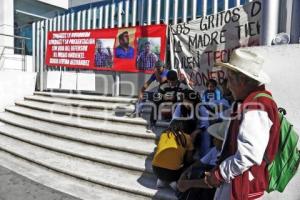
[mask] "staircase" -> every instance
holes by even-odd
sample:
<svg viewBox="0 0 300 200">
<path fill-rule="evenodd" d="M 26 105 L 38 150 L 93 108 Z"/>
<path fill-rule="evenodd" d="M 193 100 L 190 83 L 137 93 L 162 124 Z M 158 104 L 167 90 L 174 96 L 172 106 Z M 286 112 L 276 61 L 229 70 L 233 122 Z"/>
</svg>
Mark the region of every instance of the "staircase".
<svg viewBox="0 0 300 200">
<path fill-rule="evenodd" d="M 35 92 L 33 96 L 26 97 L 21 101 L 17 101 L 13 107 L 8 107 L 5 112 L 0 113 L 0 165 L 14 171 L 39 183 L 81 199 L 99 200 L 97 199 L 110 200 L 118 199 L 127 200 L 149 199 L 170 200 L 176 199 L 174 192 L 170 188 L 156 189 L 156 179 L 151 168 L 151 160 L 155 146 L 155 140 L 166 124 L 158 122 L 158 126 L 154 131 L 147 130 L 147 120 L 140 118 L 129 118 L 124 116 L 125 112 L 133 111 L 135 99 L 119 97 L 110 97 L 89 95 L 39 92 Z"/>
</svg>

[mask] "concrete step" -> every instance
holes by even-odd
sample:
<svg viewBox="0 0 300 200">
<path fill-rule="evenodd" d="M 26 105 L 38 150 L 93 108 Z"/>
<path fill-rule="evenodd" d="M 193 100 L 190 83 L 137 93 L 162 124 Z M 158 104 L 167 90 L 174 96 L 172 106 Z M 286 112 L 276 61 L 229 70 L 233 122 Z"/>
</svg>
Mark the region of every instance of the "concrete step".
<svg viewBox="0 0 300 200">
<path fill-rule="evenodd" d="M 67 114 L 65 111 L 67 110 L 70 114 L 70 112 L 75 115 L 79 109 L 85 111 L 90 111 L 93 113 L 98 113 L 98 114 L 94 115 L 89 113 L 83 113 L 83 117 L 89 117 L 104 118 L 104 116 L 109 120 L 111 120 L 123 122 L 127 122 L 137 124 L 144 125 L 148 124 L 149 119 L 151 110 L 149 106 L 145 106 L 143 110 L 143 115 L 145 119 L 141 118 L 129 118 L 124 116 L 125 114 L 130 113 L 134 110 L 134 104 L 128 104 L 121 103 L 117 104 L 113 103 L 102 102 L 86 101 L 88 98 L 82 98 L 85 100 L 77 99 L 68 99 L 64 98 L 65 94 L 58 94 L 58 98 L 55 93 L 53 97 L 47 95 L 39 95 L 44 93 L 40 93 L 36 92 L 37 95 L 33 96 L 30 96 L 23 98 L 27 101 L 52 104 L 48 109 L 49 109 L 57 105 L 65 106 L 69 107 L 63 111 L 58 111 L 61 113 Z M 170 123 L 161 120 L 157 120 L 156 126 L 166 128 Z M 98 112 L 105 110 L 105 114 L 102 116 Z M 107 97 L 113 99 L 116 97 Z M 54 112 L 58 112 L 56 109 Z M 83 97 L 86 95 L 81 95 Z M 118 117 L 122 115 L 123 117 Z M 21 102 L 16 102 L 19 103 Z"/>
<path fill-rule="evenodd" d="M 159 199 L 176 199 L 174 193 L 169 189 L 163 189 L 158 192 L 156 189 L 156 178 L 148 173 L 144 173 L 120 168 L 99 163 L 94 162 L 60 153 L 55 152 L 23 142 L 11 138 L 0 134 L 0 146 L 1 150 L 5 151 L 27 160 L 51 169 L 71 176 L 104 186 L 120 190 L 147 197 L 155 197 Z"/>
<path fill-rule="evenodd" d="M 23 176 L 30 179 L 35 182 L 46 186 L 53 189 L 75 197 L 86 200 L 145 200 L 149 200 L 153 198 L 137 195 L 119 190 L 109 188 L 104 186 L 80 179 L 55 171 L 32 162 L 26 160 L 4 151 L 0 151 L 0 165 L 4 167 L 13 171 L 17 172 Z"/>
<path fill-rule="evenodd" d="M 152 173 L 151 160 L 145 156 L 123 152 L 118 151 L 96 146 L 91 145 L 51 136 L 28 130 L 14 126 L 10 125 L 0 126 L 0 133 L 6 136 L 25 142 L 38 146 L 46 148 L 50 150 L 60 152 L 69 155 L 79 157 L 84 159 L 102 163 L 123 168 L 128 169 L 140 171 L 142 172 L 145 171 Z"/>
<path fill-rule="evenodd" d="M 38 110 L 55 113 L 69 115 L 88 118 L 106 120 L 126 123 L 140 125 L 146 126 L 148 123 L 145 119 L 139 118 L 135 118 L 121 117 L 115 116 L 115 113 L 110 111 L 96 110 L 90 110 L 85 108 L 69 106 L 65 106 L 58 104 L 54 104 L 29 100 L 25 100 L 27 101 L 17 101 L 15 104 L 19 106 L 25 107 L 33 109 Z"/>
<path fill-rule="evenodd" d="M 85 100 L 77 99 L 71 99 L 55 97 L 45 96 L 35 95 L 33 96 L 28 96 L 23 98 L 26 100 L 30 100 L 35 101 L 48 103 L 52 103 L 69 106 L 73 106 L 87 108 L 92 108 L 96 109 L 109 110 L 124 109 L 125 112 L 132 112 L 135 106 L 131 103 L 127 103 L 109 102 L 101 102 Z"/>
<path fill-rule="evenodd" d="M 88 119 L 71 116 L 40 111 L 35 110 L 17 106 L 13 106 L 15 107 L 10 107 L 6 108 L 6 111 L 9 112 L 39 120 L 55 123 L 68 126 L 98 131 L 123 135 L 134 137 L 154 139 L 156 138 L 156 134 L 159 135 L 162 130 L 158 128 L 153 131 L 149 131 L 146 127 L 129 124 L 120 123 L 100 120 L 96 119 Z"/>
<path fill-rule="evenodd" d="M 135 154 L 149 155 L 154 151 L 155 145 L 153 139 L 149 139 L 133 137 L 126 136 L 122 135 L 84 129 L 57 124 L 30 118 L 20 115 L 8 112 L 0 113 L 0 121 L 16 126 L 30 130 L 45 134 L 79 142 L 102 147 L 123 151 Z"/>
<path fill-rule="evenodd" d="M 134 103 L 138 100 L 136 98 L 124 97 L 112 97 L 96 95 L 77 94 L 71 93 L 64 93 L 46 92 L 34 92 L 34 95 L 45 96 L 51 97 L 55 97 L 71 99 L 83 100 L 96 101 L 105 102 L 124 103 Z"/>
</svg>

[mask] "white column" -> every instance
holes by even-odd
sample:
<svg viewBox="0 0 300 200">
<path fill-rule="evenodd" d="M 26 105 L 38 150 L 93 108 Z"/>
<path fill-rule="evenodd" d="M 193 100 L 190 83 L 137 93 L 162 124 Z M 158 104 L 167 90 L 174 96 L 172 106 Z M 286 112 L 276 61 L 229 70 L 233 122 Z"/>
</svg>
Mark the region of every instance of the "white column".
<svg viewBox="0 0 300 200">
<path fill-rule="evenodd" d="M 32 24 L 32 61 L 34 72 L 38 72 L 36 65 L 37 67 L 36 58 L 36 30 L 37 32 L 36 27 L 36 22 L 35 22 L 33 23 Z"/>
<path fill-rule="evenodd" d="M 92 28 L 95 29 L 96 29 L 97 15 L 97 7 L 94 7 L 93 10 L 93 19 Z"/>
<path fill-rule="evenodd" d="M 156 24 L 160 24 L 161 10 L 161 0 L 156 0 Z"/>
<path fill-rule="evenodd" d="M 104 10 L 103 12 L 104 8 L 102 5 L 99 9 L 99 19 L 98 23 L 99 21 L 98 28 L 102 29 L 103 27 L 103 16 Z"/>
<path fill-rule="evenodd" d="M 263 45 L 271 45 L 273 39 L 278 32 L 279 12 L 280 0 L 265 0 L 263 1 L 262 2 L 262 21 L 261 40 L 260 44 Z"/>
<path fill-rule="evenodd" d="M 183 22 L 187 22 L 187 4 L 188 4 L 187 0 L 183 0 L 183 6 L 182 7 L 183 11 L 182 9 L 183 15 Z"/>
<path fill-rule="evenodd" d="M 49 21 L 49 31 L 53 31 L 53 18 L 50 18 Z"/>
<path fill-rule="evenodd" d="M 229 6 L 229 0 L 224 0 L 224 10 L 228 10 Z"/>
<path fill-rule="evenodd" d="M 83 30 L 86 29 L 86 23 L 87 19 L 86 16 L 87 10 L 83 10 L 82 13 L 82 26 L 81 26 Z"/>
<path fill-rule="evenodd" d="M 173 16 L 173 24 L 177 24 L 178 14 L 178 0 L 174 0 L 173 11 L 174 15 Z"/>
<path fill-rule="evenodd" d="M 71 19 L 70 30 L 74 30 L 75 28 L 75 14 L 73 11 L 71 14 Z"/>
<path fill-rule="evenodd" d="M 129 0 L 126 0 L 125 3 L 125 27 L 128 27 L 129 25 L 129 14 L 130 10 L 129 7 L 130 3 Z"/>
<path fill-rule="evenodd" d="M 115 16 L 115 3 L 112 3 L 111 6 L 111 24 L 110 28 L 114 28 L 115 27 L 114 18 L 115 20 L 114 14 Z"/>
<path fill-rule="evenodd" d="M 192 3 L 192 18 L 194 21 L 197 17 L 197 0 L 193 0 Z"/>
<path fill-rule="evenodd" d="M 62 15 L 62 19 L 61 17 L 62 22 L 61 25 L 62 23 L 61 27 L 62 25 L 61 30 L 65 30 L 65 27 L 66 15 Z"/>
<path fill-rule="evenodd" d="M 0 12 L 0 33 L 1 33 L 9 35 L 14 35 L 14 1 L 12 0 L 1 0 Z M 4 46 L 13 47 L 14 45 L 14 40 L 12 37 L 0 36 L 0 46 Z M 10 54 L 14 52 L 13 51 L 12 49 L 6 49 L 5 52 Z M 2 51 L 2 47 L 0 47 L 0 52 Z"/>
<path fill-rule="evenodd" d="M 136 16 L 137 16 L 136 12 L 137 14 L 137 0 L 132 0 L 132 26 L 136 26 L 136 22 L 137 18 Z"/>
<path fill-rule="evenodd" d="M 87 23 L 87 29 L 91 29 L 92 14 L 92 8 L 91 8 L 89 9 L 88 10 Z"/>
<path fill-rule="evenodd" d="M 109 16 L 109 5 L 108 3 L 105 7 L 105 19 L 104 17 L 105 21 L 104 28 L 108 28 Z"/>
<path fill-rule="evenodd" d="M 45 22 L 43 20 L 40 25 L 40 91 L 43 91 L 44 87 L 44 63 L 45 65 L 44 58 L 44 38 L 45 40 L 44 36 L 45 32 L 44 33 L 45 29 L 44 31 Z"/>
<path fill-rule="evenodd" d="M 170 6 L 170 1 L 169 0 L 165 0 L 165 24 L 168 25 L 169 24 L 169 20 Z"/>
<path fill-rule="evenodd" d="M 140 26 L 143 26 L 144 24 L 144 12 L 145 0 L 140 0 L 139 3 L 140 1 L 139 8 L 139 22 Z"/>
<path fill-rule="evenodd" d="M 66 16 L 66 30 L 70 30 L 70 14 L 69 12 Z"/>
<path fill-rule="evenodd" d="M 202 16 L 206 16 L 207 14 L 207 0 L 202 0 Z"/>
<path fill-rule="evenodd" d="M 81 11 L 80 11 L 78 12 L 77 13 L 77 25 L 76 29 L 79 30 L 81 29 Z"/>
<path fill-rule="evenodd" d="M 147 13 L 147 25 L 151 25 L 152 10 L 152 0 L 148 0 Z"/>
<path fill-rule="evenodd" d="M 57 31 L 58 30 L 57 27 L 57 18 L 56 16 L 53 20 L 53 28 L 52 26 L 53 30 L 53 31 Z"/>
<path fill-rule="evenodd" d="M 57 17 L 58 21 L 57 22 L 57 30 L 60 31 L 61 29 L 61 19 L 62 19 L 60 15 L 58 16 Z"/>
<path fill-rule="evenodd" d="M 213 0 L 212 9 L 213 10 L 212 14 L 217 14 L 218 10 L 218 0 Z"/>
<path fill-rule="evenodd" d="M 123 1 L 120 1 L 118 4 L 118 24 L 117 22 L 118 26 L 118 27 L 122 27 L 122 15 L 123 5 Z"/>
</svg>

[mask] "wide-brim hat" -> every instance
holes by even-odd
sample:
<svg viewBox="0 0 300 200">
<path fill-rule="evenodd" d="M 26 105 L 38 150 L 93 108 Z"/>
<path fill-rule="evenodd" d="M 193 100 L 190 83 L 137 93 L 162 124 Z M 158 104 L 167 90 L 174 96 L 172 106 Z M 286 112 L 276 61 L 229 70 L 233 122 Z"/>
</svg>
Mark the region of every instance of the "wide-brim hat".
<svg viewBox="0 0 300 200">
<path fill-rule="evenodd" d="M 263 71 L 263 67 L 264 59 L 260 56 L 253 52 L 248 49 L 237 49 L 233 51 L 233 52 L 228 63 L 218 62 L 220 63 L 215 63 L 215 66 L 220 66 L 225 67 L 234 71 L 236 71 L 240 72 L 249 77 L 263 84 L 269 83 L 270 81 L 270 77 Z"/>
<path fill-rule="evenodd" d="M 228 121 L 221 121 L 223 122 L 219 122 L 212 125 L 207 128 L 208 133 L 214 137 L 220 140 L 224 140 L 226 130 L 227 130 L 228 125 Z"/>
</svg>

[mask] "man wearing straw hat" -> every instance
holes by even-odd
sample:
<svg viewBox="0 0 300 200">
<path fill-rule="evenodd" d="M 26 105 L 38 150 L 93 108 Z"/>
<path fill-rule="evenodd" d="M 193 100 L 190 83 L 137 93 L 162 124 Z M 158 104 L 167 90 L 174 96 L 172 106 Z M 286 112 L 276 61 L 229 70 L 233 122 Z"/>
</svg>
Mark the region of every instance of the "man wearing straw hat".
<svg viewBox="0 0 300 200">
<path fill-rule="evenodd" d="M 264 59 L 258 55 L 245 48 L 246 49 L 238 49 L 234 51 L 230 59 L 229 63 L 218 63 L 215 65 L 224 67 L 228 80 L 228 86 L 231 91 L 236 102 L 231 114 L 231 120 L 218 163 L 217 167 L 211 171 L 206 173 L 205 180 L 208 185 L 218 188 L 216 192 L 215 199 L 220 199 L 225 200 L 229 199 L 240 200 L 256 199 L 261 198 L 268 186 L 268 175 L 267 164 L 273 160 L 277 151 L 279 142 L 279 127 L 280 125 L 276 103 L 271 99 L 260 94 L 266 94 L 271 95 L 271 93 L 265 89 L 265 84 L 270 81 L 268 75 L 264 73 L 263 68 Z"/>
</svg>

